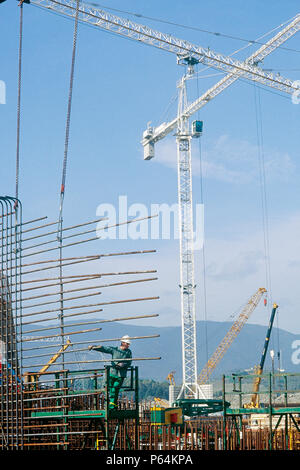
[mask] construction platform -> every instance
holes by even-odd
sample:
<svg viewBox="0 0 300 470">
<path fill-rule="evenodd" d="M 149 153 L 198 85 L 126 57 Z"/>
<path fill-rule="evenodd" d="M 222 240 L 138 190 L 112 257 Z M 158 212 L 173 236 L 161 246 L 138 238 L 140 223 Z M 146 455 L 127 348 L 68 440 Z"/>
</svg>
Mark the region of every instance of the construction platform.
<svg viewBox="0 0 300 470">
<path fill-rule="evenodd" d="M 223 445 L 224 449 L 229 449 L 233 438 L 237 446 L 241 446 L 241 436 L 247 429 L 251 432 L 263 429 L 268 435 L 266 442 L 266 449 L 273 450 L 277 445 L 276 437 L 279 430 L 282 435 L 282 448 L 288 450 L 290 447 L 293 434 L 293 441 L 296 446 L 300 445 L 300 403 L 292 403 L 294 394 L 300 390 L 289 388 L 289 381 L 293 378 L 300 379 L 300 374 L 286 373 L 274 373 L 269 372 L 264 374 L 233 374 L 230 376 L 223 376 L 223 400 L 238 401 L 238 407 L 232 406 L 230 407 L 224 406 L 224 414 L 223 425 L 224 429 L 223 438 Z M 254 383 L 258 377 L 261 383 L 260 389 L 254 392 L 249 387 L 249 380 Z M 255 407 L 252 403 L 256 403 Z"/>
</svg>

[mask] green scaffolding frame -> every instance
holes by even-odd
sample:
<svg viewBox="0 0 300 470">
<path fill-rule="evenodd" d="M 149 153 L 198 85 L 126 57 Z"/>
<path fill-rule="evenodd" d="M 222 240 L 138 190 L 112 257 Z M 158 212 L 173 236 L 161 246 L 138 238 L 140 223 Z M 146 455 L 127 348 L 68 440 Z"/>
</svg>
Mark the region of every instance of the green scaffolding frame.
<svg viewBox="0 0 300 470">
<path fill-rule="evenodd" d="M 230 376 L 223 375 L 223 407 L 224 411 L 223 430 L 223 449 L 226 450 L 232 434 L 235 430 L 238 443 L 240 443 L 240 434 L 242 427 L 242 418 L 255 414 L 264 414 L 268 415 L 269 429 L 269 434 L 268 449 L 272 451 L 274 436 L 283 418 L 285 421 L 285 443 L 286 451 L 288 448 L 289 420 L 300 434 L 300 429 L 294 415 L 300 415 L 300 403 L 296 405 L 289 402 L 288 394 L 300 392 L 300 390 L 289 390 L 288 385 L 288 378 L 293 377 L 300 377 L 300 374 L 294 373 L 271 373 L 259 374 L 233 374 Z M 245 386 L 250 377 L 254 379 L 257 377 L 264 379 L 264 388 L 262 388 L 256 393 L 267 398 L 265 403 L 258 407 L 251 407 L 245 403 L 243 406 L 243 397 L 247 395 L 252 395 L 253 391 L 246 390 Z M 230 408 L 227 403 L 230 402 L 227 395 L 238 395 L 239 399 L 239 408 Z M 274 400 L 276 395 L 284 395 L 284 406 L 276 404 Z M 279 389 L 275 387 L 276 378 L 282 380 L 284 387 Z M 273 418 L 277 416 L 277 423 L 273 426 Z M 226 425 L 230 423 L 229 432 L 226 432 Z M 228 392 L 228 385 L 232 385 L 232 390 Z"/>
<path fill-rule="evenodd" d="M 136 437 L 139 421 L 139 390 L 138 367 L 128 367 L 128 379 L 121 385 L 120 392 L 134 392 L 134 409 L 109 409 L 109 382 L 111 366 L 105 366 L 103 369 L 75 371 L 59 371 L 54 373 L 55 377 L 55 388 L 58 390 L 64 389 L 64 392 L 58 391 L 56 396 L 56 404 L 60 411 L 35 412 L 31 412 L 31 418 L 48 419 L 57 419 L 62 421 L 65 425 L 66 433 L 69 420 L 80 419 L 98 419 L 106 443 L 107 450 L 113 450 L 116 443 L 120 426 L 126 419 L 134 420 L 135 432 Z M 98 410 L 96 402 L 94 409 L 82 410 L 68 410 L 66 398 L 70 398 L 74 395 L 78 396 L 87 394 L 87 392 L 104 392 L 105 400 L 104 408 Z M 73 376 L 77 378 L 82 374 L 91 374 L 92 379 L 92 388 L 88 390 L 79 390 L 73 391 L 70 386 Z M 98 377 L 105 376 L 105 384 L 104 388 L 98 388 Z M 133 447 L 128 435 L 126 435 L 126 441 L 130 451 Z M 67 444 L 67 433 L 63 438 Z M 65 449 L 68 448 L 66 443 Z"/>
</svg>

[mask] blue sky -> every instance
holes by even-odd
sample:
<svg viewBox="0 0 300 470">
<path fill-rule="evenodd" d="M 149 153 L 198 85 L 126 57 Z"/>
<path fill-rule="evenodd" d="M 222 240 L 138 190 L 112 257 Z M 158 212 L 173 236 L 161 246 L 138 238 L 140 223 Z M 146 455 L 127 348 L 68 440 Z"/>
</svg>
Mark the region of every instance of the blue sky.
<svg viewBox="0 0 300 470">
<path fill-rule="evenodd" d="M 128 204 L 137 203 L 177 203 L 176 150 L 172 135 L 157 145 L 157 159 L 144 163 L 140 141 L 148 120 L 155 125 L 176 116 L 176 103 L 165 112 L 176 92 L 176 84 L 185 69 L 176 65 L 176 56 L 80 24 L 77 51 L 64 215 L 67 225 L 95 218 L 97 206 L 102 203 L 117 203 L 119 195 L 128 195 Z M 207 272 L 207 317 L 211 320 L 224 320 L 265 283 L 265 272 L 256 124 L 253 84 L 240 80 L 201 110 L 197 117 L 204 121 L 202 148 L 204 168 L 205 241 Z M 71 21 L 29 5 L 24 5 L 24 35 L 20 191 L 26 220 L 46 215 L 54 221 L 57 217 L 64 145 L 65 122 L 74 25 Z M 300 265 L 299 234 L 300 221 L 299 156 L 299 125 L 300 105 L 293 105 L 290 98 L 261 89 L 262 117 L 269 217 L 272 290 L 273 298 L 280 306 L 279 326 L 300 335 L 298 282 Z M 119 1 L 107 0 L 105 6 L 246 39 L 255 39 L 296 15 L 300 5 L 295 1 L 259 1 L 245 2 L 240 0 L 200 2 L 193 0 L 127 0 Z M 0 179 L 1 194 L 14 194 L 16 131 L 18 14 L 17 2 L 9 0 L 0 5 L 0 79 L 5 81 L 7 88 L 7 105 L 0 105 L 1 138 L 0 143 L 1 167 Z M 155 291 L 160 297 L 161 324 L 179 324 L 179 280 L 178 241 L 103 241 L 99 251 L 121 251 L 130 247 L 157 248 L 158 254 L 144 263 L 158 268 L 160 279 Z M 227 55 L 245 46 L 245 42 L 123 14 L 115 13 Z M 294 80 L 300 79 L 300 38 L 299 33 L 284 45 L 299 52 L 278 49 L 265 60 L 264 67 L 273 69 Z M 197 87 L 202 93 L 222 76 L 204 77 L 209 74 L 218 74 L 215 70 L 203 71 L 199 79 L 189 85 L 190 100 L 196 97 Z M 204 319 L 201 254 L 196 253 L 197 305 L 197 319 Z M 193 147 L 194 173 L 194 201 L 200 203 L 199 149 L 196 141 Z M 251 316 L 252 323 L 267 324 L 270 311 L 261 307 Z M 242 60 L 260 46 L 256 45 L 242 51 L 235 56 Z"/>
</svg>

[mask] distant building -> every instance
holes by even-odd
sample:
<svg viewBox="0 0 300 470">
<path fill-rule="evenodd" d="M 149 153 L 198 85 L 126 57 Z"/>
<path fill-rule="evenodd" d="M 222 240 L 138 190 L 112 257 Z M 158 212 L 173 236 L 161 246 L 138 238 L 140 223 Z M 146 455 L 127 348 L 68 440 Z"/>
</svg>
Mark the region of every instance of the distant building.
<svg viewBox="0 0 300 470">
<path fill-rule="evenodd" d="M 169 385 L 169 401 L 170 405 L 176 400 L 181 390 L 181 386 Z M 213 384 L 211 383 L 209 384 L 204 384 L 199 386 L 203 394 L 206 399 L 213 399 Z M 198 398 L 202 398 L 201 396 Z"/>
</svg>

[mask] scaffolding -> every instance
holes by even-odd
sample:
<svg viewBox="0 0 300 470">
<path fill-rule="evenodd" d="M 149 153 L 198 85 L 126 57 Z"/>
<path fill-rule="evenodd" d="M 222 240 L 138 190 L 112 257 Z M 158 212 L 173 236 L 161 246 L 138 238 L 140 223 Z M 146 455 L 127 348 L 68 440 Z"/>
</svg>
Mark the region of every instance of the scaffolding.
<svg viewBox="0 0 300 470">
<path fill-rule="evenodd" d="M 120 447 L 122 438 L 126 444 L 125 448 L 129 450 L 136 448 L 137 444 L 136 440 L 139 419 L 138 372 L 138 367 L 128 367 L 128 377 L 121 387 L 122 396 L 116 409 L 109 409 L 109 393 L 110 365 L 103 368 L 80 371 L 63 371 L 45 372 L 42 387 L 39 382 L 31 383 L 25 392 L 26 396 L 24 400 L 24 418 L 25 424 L 24 447 L 35 448 L 39 449 L 51 446 L 57 449 L 81 449 L 113 450 L 116 446 Z M 132 396 L 126 398 L 125 394 Z"/>
<path fill-rule="evenodd" d="M 118 269 L 103 269 L 102 261 L 109 259 L 130 259 L 156 252 L 152 250 L 110 253 L 99 252 L 99 235 L 91 225 L 98 224 L 99 219 L 62 228 L 62 238 L 57 237 L 57 222 L 48 222 L 47 216 L 23 222 L 21 201 L 4 196 L 0 200 L 1 251 L 0 330 L 0 358 L 1 370 L 0 383 L 1 403 L 0 416 L 1 449 L 64 449 L 120 449 L 124 450 L 143 449 L 155 450 L 164 449 L 202 450 L 209 449 L 300 449 L 300 433 L 299 426 L 300 404 L 291 402 L 290 393 L 294 392 L 289 381 L 300 374 L 261 374 L 260 408 L 247 408 L 247 396 L 252 394 L 251 380 L 255 375 L 232 375 L 223 379 L 223 402 L 215 400 L 211 409 L 203 409 L 208 416 L 196 416 L 179 424 L 166 424 L 153 426 L 149 418 L 150 406 L 139 402 L 138 366 L 128 367 L 128 376 L 122 387 L 117 409 L 108 409 L 110 364 L 101 354 L 86 356 L 90 345 L 119 341 L 120 337 L 106 338 L 100 333 L 105 325 L 134 320 L 155 319 L 159 314 L 140 311 L 136 314 L 124 311 L 113 314 L 110 309 L 142 304 L 159 299 L 151 293 L 129 296 L 130 287 L 150 285 L 157 279 L 155 269 L 136 270 L 130 266 L 122 269 L 119 261 Z M 80 247 L 98 242 L 95 254 L 82 252 Z M 252 427 L 251 420 L 255 414 L 265 418 L 258 428 Z M 135 364 L 141 361 L 157 361 L 161 357 L 131 357 Z M 160 335 L 132 336 L 131 340 L 152 340 Z M 64 352 L 52 364 L 51 357 L 59 350 Z M 97 339 L 86 338 L 86 333 L 97 333 Z M 107 298 L 101 297 L 103 291 L 112 291 Z M 214 418 L 208 414 L 217 412 L 224 415 Z M 73 248 L 76 252 L 65 255 L 65 251 Z M 57 249 L 58 256 L 48 256 Z M 184 402 L 177 405 L 184 411 Z M 50 358 L 50 368 L 44 369 Z M 71 337 L 72 345 L 66 349 Z M 127 293 L 122 297 L 122 287 Z M 110 228 L 103 224 L 102 230 Z"/>
<path fill-rule="evenodd" d="M 233 374 L 230 376 L 223 376 L 223 395 L 224 409 L 223 432 L 223 449 L 242 448 L 246 445 L 243 441 L 247 433 L 263 432 L 265 443 L 258 444 L 260 448 L 271 450 L 278 447 L 278 443 L 279 435 L 282 442 L 280 448 L 286 450 L 297 447 L 300 443 L 300 400 L 295 402 L 295 394 L 299 393 L 300 389 L 295 389 L 290 387 L 290 382 L 292 378 L 296 378 L 299 384 L 300 378 L 300 374 L 292 373 L 270 373 L 261 374 Z M 250 407 L 248 397 L 253 394 L 252 385 L 253 379 L 256 380 L 259 376 L 261 380 L 260 390 L 255 392 L 258 396 L 258 401 L 259 405 L 256 407 Z M 231 406 L 225 406 L 227 400 L 231 402 Z M 255 423 L 252 421 L 255 417 Z"/>
<path fill-rule="evenodd" d="M 1 197 L 0 202 L 1 254 L 0 259 L 0 363 L 1 369 L 0 386 L 1 402 L 0 417 L 1 449 L 47 448 L 53 446 L 64 449 L 69 448 L 69 442 L 80 441 L 83 425 L 91 435 L 89 427 L 93 425 L 95 414 L 78 423 L 69 417 L 69 406 L 76 401 L 72 390 L 76 374 L 80 376 L 82 384 L 86 383 L 92 367 L 94 376 L 108 373 L 110 359 L 104 359 L 102 354 L 90 352 L 89 345 L 120 341 L 122 337 L 107 338 L 101 331 L 107 325 L 120 325 L 124 322 L 158 318 L 158 314 L 150 312 L 126 313 L 126 308 L 158 300 L 149 289 L 144 295 L 145 284 L 150 286 L 157 278 L 155 269 L 132 269 L 132 258 L 153 254 L 156 250 L 138 250 L 108 253 L 98 249 L 103 245 L 100 232 L 112 228 L 101 218 L 68 226 L 61 225 L 62 221 L 48 222 L 47 216 L 23 222 L 21 201 L 8 197 Z M 104 398 L 101 408 L 104 421 L 115 422 L 110 412 L 105 412 L 105 395 L 98 390 L 93 390 L 84 396 L 78 388 L 76 393 L 82 401 L 88 397 L 99 400 Z M 32 415 L 37 412 L 49 412 L 51 408 L 53 412 L 64 412 L 58 424 L 52 415 L 50 423 L 41 423 L 37 429 L 32 421 L 42 418 Z M 159 338 L 159 334 L 131 336 L 132 341 L 145 341 Z M 136 377 L 130 387 L 125 388 L 126 393 L 136 393 L 137 368 L 133 368 L 130 377 Z M 141 361 L 157 361 L 161 357 L 137 357 L 133 355 L 132 360 L 137 364 Z M 118 269 L 102 267 L 106 260 L 118 259 Z M 87 245 L 95 251 L 88 254 L 81 249 Z M 145 219 L 131 219 L 121 224 L 134 223 Z M 110 430 L 106 429 L 105 435 L 109 446 Z M 120 258 L 128 262 L 122 271 Z M 70 422 L 77 424 L 71 432 Z M 85 411 L 84 402 L 77 404 Z M 115 315 L 110 309 L 119 309 Z M 134 287 L 134 295 L 129 294 Z M 88 335 L 98 335 L 92 339 Z"/>
<path fill-rule="evenodd" d="M 22 387 L 20 381 L 20 375 L 22 356 L 18 339 L 22 333 L 20 323 L 16 321 L 16 317 L 20 315 L 22 307 L 20 294 L 14 291 L 14 286 L 21 281 L 21 245 L 22 207 L 19 200 L 8 197 L 0 197 L 0 219 L 1 241 L 0 272 L 0 389 L 1 397 L 0 420 L 1 445 L 2 449 L 17 449 L 21 447 L 23 442 L 23 412 Z"/>
</svg>

